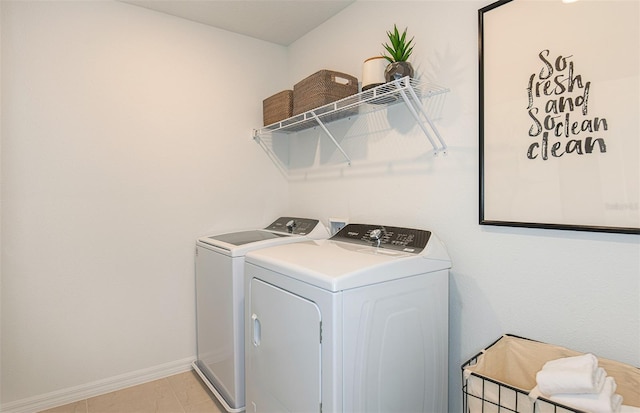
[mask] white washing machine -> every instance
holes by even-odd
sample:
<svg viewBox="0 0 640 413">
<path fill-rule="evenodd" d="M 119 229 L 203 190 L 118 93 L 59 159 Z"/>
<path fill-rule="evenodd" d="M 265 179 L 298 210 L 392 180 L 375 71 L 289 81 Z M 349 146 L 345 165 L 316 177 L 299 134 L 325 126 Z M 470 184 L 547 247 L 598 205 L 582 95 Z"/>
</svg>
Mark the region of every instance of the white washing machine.
<svg viewBox="0 0 640 413">
<path fill-rule="evenodd" d="M 240 412 L 244 410 L 245 402 L 244 367 L 244 289 L 243 283 L 245 254 L 249 251 L 270 246 L 330 237 L 327 230 L 318 220 L 301 218 L 282 217 L 263 229 L 241 231 L 209 236 L 198 239 L 196 243 L 196 308 L 197 330 L 197 360 L 192 364 L 195 370 L 228 412 Z"/>
<path fill-rule="evenodd" d="M 448 276 L 451 262 L 444 246 L 434 234 L 424 230 L 374 225 L 349 224 L 328 240 L 310 241 L 261 249 L 247 254 L 245 266 L 245 336 L 246 400 L 247 412 L 292 413 L 321 412 L 342 412 L 447 413 L 448 355 Z"/>
</svg>

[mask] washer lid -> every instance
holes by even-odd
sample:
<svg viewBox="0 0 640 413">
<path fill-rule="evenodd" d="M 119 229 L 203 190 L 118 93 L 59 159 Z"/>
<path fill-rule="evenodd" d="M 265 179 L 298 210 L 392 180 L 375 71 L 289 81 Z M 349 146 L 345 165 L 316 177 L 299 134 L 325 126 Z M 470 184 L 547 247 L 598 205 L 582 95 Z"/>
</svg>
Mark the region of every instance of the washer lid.
<svg viewBox="0 0 640 413">
<path fill-rule="evenodd" d="M 288 236 L 286 234 L 276 233 L 260 230 L 248 230 L 250 231 L 245 231 L 222 234 L 201 238 L 201 241 L 213 245 L 217 245 L 216 241 L 217 241 L 237 246 L 243 245 L 248 243 L 261 241 Z M 210 239 L 210 242 L 206 241 Z"/>
<path fill-rule="evenodd" d="M 243 257 L 247 252 L 252 250 L 291 242 L 302 241 L 305 237 L 272 232 L 263 230 L 248 230 L 221 234 L 198 238 L 196 245 L 233 257 Z"/>
<path fill-rule="evenodd" d="M 451 268 L 451 263 L 444 247 L 435 235 L 431 234 L 426 247 L 418 253 L 341 241 L 335 239 L 312 241 L 270 247 L 247 253 L 246 262 L 316 286 L 334 292 L 426 273 Z"/>
<path fill-rule="evenodd" d="M 304 218 L 286 217 L 281 217 L 263 229 L 250 229 L 227 233 L 210 235 L 198 239 L 197 244 L 206 248 L 234 257 L 244 256 L 250 250 L 288 243 L 301 241 L 305 239 L 319 239 L 328 238 L 329 235 L 325 227 L 317 220 Z"/>
</svg>

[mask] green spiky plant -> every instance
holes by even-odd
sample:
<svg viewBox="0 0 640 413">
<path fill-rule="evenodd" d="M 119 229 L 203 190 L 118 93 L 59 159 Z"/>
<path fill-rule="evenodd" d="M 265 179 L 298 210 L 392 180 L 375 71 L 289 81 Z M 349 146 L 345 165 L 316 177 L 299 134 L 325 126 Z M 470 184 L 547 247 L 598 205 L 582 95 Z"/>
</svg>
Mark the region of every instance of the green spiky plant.
<svg viewBox="0 0 640 413">
<path fill-rule="evenodd" d="M 387 53 L 383 53 L 383 57 L 391 63 L 396 62 L 403 62 L 407 61 L 413 50 L 413 46 L 412 43 L 414 39 L 413 36 L 410 40 L 406 41 L 407 28 L 400 34 L 395 23 L 393 32 L 387 30 L 387 35 L 391 44 L 385 43 L 383 45 Z"/>
</svg>

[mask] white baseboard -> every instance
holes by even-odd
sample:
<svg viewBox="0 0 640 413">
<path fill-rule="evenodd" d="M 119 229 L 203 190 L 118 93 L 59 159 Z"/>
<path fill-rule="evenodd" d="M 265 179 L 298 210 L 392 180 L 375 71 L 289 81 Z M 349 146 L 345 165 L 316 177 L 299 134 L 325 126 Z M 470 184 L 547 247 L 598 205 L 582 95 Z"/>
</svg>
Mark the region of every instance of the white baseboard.
<svg viewBox="0 0 640 413">
<path fill-rule="evenodd" d="M 181 373 L 192 369 L 191 364 L 196 358 L 187 358 L 112 377 L 81 385 L 59 390 L 52 392 L 7 403 L 0 405 L 0 412 L 7 413 L 33 413 L 85 399 L 114 391 Z"/>
</svg>

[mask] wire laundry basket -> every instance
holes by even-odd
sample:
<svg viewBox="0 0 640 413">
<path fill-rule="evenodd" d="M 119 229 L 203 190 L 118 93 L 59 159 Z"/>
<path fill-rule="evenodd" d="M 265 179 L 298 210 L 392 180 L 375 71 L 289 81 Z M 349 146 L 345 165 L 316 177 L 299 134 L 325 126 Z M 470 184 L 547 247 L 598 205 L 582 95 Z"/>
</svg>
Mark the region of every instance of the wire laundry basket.
<svg viewBox="0 0 640 413">
<path fill-rule="evenodd" d="M 489 346 L 463 364 L 462 371 L 463 413 L 587 413 L 582 410 L 576 409 L 553 401 L 543 397 L 531 398 L 528 393 L 536 386 L 536 374 L 546 362 L 555 359 L 583 354 L 566 348 L 512 335 L 504 335 Z M 621 394 L 625 405 L 640 407 L 640 369 L 620 362 L 599 358 L 598 362 L 616 381 L 618 385 L 616 393 Z"/>
</svg>

